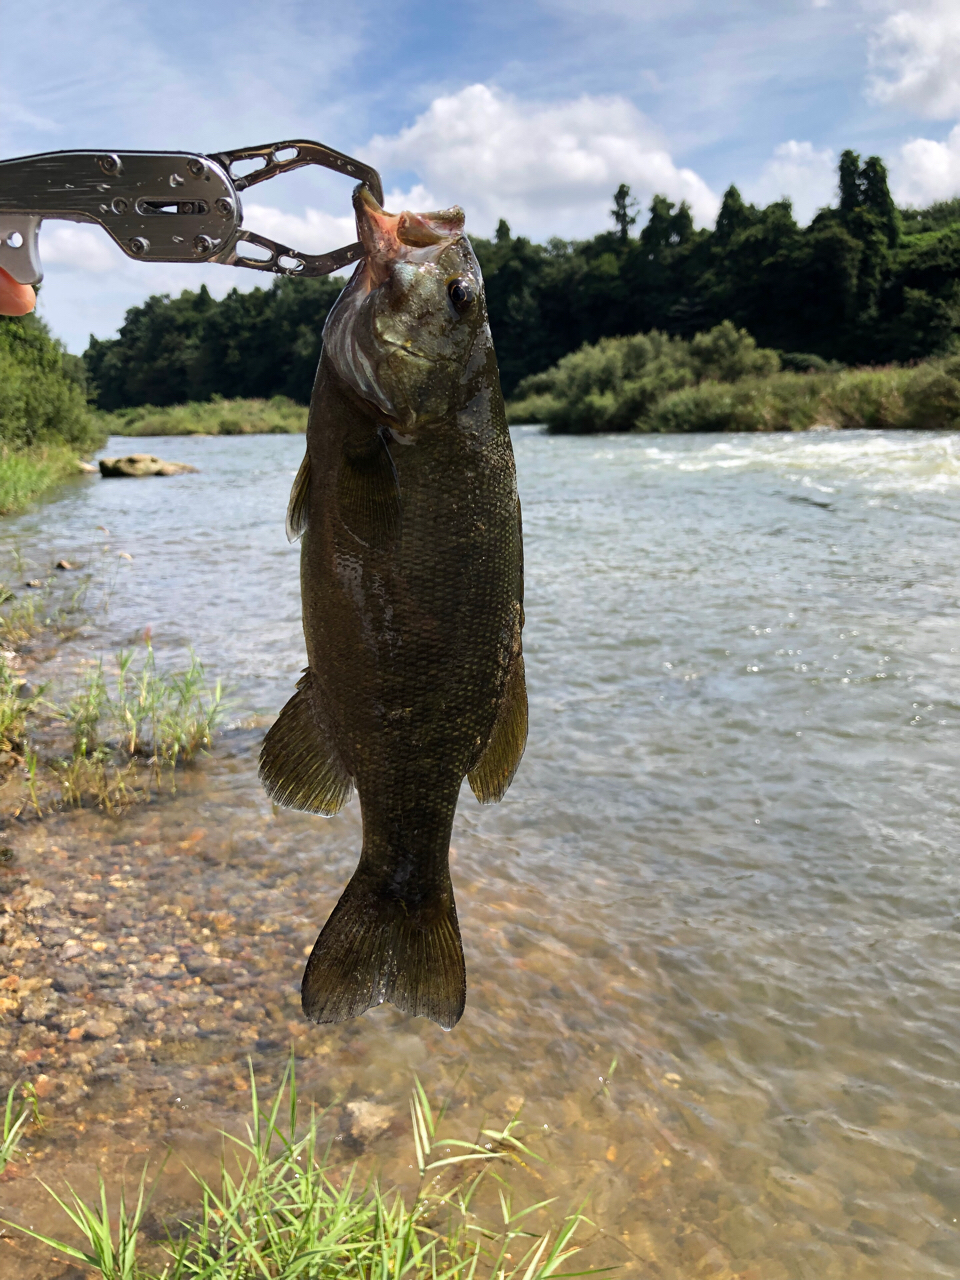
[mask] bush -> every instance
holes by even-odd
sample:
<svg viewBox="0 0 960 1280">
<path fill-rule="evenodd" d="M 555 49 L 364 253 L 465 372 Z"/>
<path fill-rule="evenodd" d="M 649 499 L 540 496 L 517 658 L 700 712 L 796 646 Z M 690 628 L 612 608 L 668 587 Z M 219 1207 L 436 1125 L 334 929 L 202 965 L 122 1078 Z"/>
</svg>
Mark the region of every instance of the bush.
<svg viewBox="0 0 960 1280">
<path fill-rule="evenodd" d="M 838 427 L 855 428 L 930 429 L 956 427 L 960 420 L 960 359 L 955 357 L 946 361 L 932 361 L 909 368 L 887 368 L 850 370 L 837 377 L 823 396 L 824 420 Z"/>
<path fill-rule="evenodd" d="M 68 445 L 78 452 L 87 452 L 99 447 L 105 436 L 88 408 L 85 392 L 77 375 L 76 362 L 68 357 L 60 344 L 52 339 L 43 324 L 34 317 L 0 320 L 0 442 L 13 449 L 42 444 Z"/>
<path fill-rule="evenodd" d="M 804 430 L 820 422 L 819 403 L 825 381 L 809 375 L 779 374 L 766 379 L 751 378 L 734 383 L 707 382 L 668 396 L 637 426 L 638 430 L 654 432 L 704 432 Z"/>
<path fill-rule="evenodd" d="M 583 433 L 633 430 L 668 394 L 709 382 L 728 382 L 750 376 L 763 377 L 775 373 L 781 366 L 776 352 L 758 348 L 752 336 L 727 321 L 689 341 L 657 332 L 601 340 L 561 359 L 553 368 L 523 380 L 518 387 L 518 398 L 507 407 L 510 422 L 543 421 L 552 433 Z"/>
</svg>

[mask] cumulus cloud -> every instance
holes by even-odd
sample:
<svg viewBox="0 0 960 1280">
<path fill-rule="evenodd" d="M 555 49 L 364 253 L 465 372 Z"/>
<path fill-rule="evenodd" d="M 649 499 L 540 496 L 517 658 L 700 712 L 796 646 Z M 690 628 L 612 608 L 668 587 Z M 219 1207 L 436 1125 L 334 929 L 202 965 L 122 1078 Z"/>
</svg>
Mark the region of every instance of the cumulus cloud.
<svg viewBox="0 0 960 1280">
<path fill-rule="evenodd" d="M 474 84 L 454 94 L 437 97 L 413 124 L 392 136 L 377 135 L 365 149 L 365 155 L 386 171 L 413 173 L 442 205 L 458 203 L 466 207 L 469 227 L 488 235 L 503 216 L 515 231 L 541 240 L 550 234 L 591 235 L 608 223 L 613 191 L 624 181 L 643 203 L 659 192 L 677 201 L 687 200 L 698 223 L 713 221 L 719 203 L 715 194 L 693 170 L 676 166 L 653 124 L 626 98 L 583 95 L 575 99 L 551 103 L 526 102 L 483 84 Z"/>
<path fill-rule="evenodd" d="M 285 212 L 271 206 L 249 203 L 245 203 L 243 209 L 243 227 L 266 236 L 299 251 L 312 254 L 323 253 L 356 241 L 356 223 L 353 215 L 339 216 L 309 207 L 301 215 Z"/>
<path fill-rule="evenodd" d="M 954 127 L 944 142 L 921 138 L 914 139 L 903 146 L 891 166 L 891 186 L 896 199 L 900 204 L 922 207 L 939 200 L 946 200 L 960 195 L 960 125 Z"/>
<path fill-rule="evenodd" d="M 818 209 L 834 202 L 837 184 L 836 157 L 831 148 L 816 149 L 811 142 L 791 140 L 777 146 L 771 159 L 766 163 L 757 179 L 746 187 L 745 193 L 752 201 L 764 205 L 785 196 L 792 199 L 796 218 L 802 224 L 808 223 Z"/>
<path fill-rule="evenodd" d="M 922 115 L 940 120 L 960 115 L 960 4 L 955 0 L 912 0 L 906 4 L 901 3 L 879 25 L 871 37 L 869 94 L 875 101 L 908 106 Z"/>
<path fill-rule="evenodd" d="M 77 270 L 99 274 L 116 271 L 124 267 L 127 260 L 121 249 L 112 241 L 105 231 L 92 226 L 52 220 L 46 220 L 41 225 L 39 245 L 41 260 L 45 268 L 51 266 L 71 270 Z"/>
</svg>

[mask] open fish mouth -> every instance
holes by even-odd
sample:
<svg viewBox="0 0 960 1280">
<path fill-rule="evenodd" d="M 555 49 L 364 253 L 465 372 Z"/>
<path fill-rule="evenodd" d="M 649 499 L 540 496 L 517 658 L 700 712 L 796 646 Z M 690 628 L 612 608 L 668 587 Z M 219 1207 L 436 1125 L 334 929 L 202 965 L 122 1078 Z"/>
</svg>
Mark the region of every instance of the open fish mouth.
<svg viewBox="0 0 960 1280">
<path fill-rule="evenodd" d="M 365 252 L 365 261 L 372 286 L 383 282 L 391 264 L 401 260 L 416 262 L 430 261 L 447 245 L 462 235 L 465 217 L 463 210 L 458 205 L 445 210 L 422 214 L 405 211 L 395 215 L 382 209 L 368 189 L 361 185 L 355 189 L 353 200 L 357 221 L 358 235 Z"/>
</svg>

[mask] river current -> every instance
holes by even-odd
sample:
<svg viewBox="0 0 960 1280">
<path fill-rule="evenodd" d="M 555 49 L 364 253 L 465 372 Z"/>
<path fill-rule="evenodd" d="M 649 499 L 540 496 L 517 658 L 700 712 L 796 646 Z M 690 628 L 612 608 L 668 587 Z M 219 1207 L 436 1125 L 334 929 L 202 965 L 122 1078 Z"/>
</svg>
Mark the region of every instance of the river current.
<svg viewBox="0 0 960 1280">
<path fill-rule="evenodd" d="M 305 659 L 299 620 L 298 550 L 284 541 L 283 514 L 304 441 L 285 436 L 110 441 L 109 454 L 141 448 L 197 466 L 200 474 L 136 481 L 81 480 L 61 499 L 2 525 L 0 549 L 47 567 L 60 556 L 117 559 L 110 608 L 56 658 L 62 668 L 92 645 L 109 655 L 150 628 L 159 666 L 181 666 L 190 647 L 231 690 L 229 729 L 206 763 L 187 772 L 177 795 L 114 820 L 88 812 L 30 826 L 17 852 L 33 884 L 76 892 L 96 866 L 135 896 L 128 934 L 148 931 L 138 913 L 174 920 L 154 958 L 132 951 L 132 975 L 174 974 L 204 942 L 234 974 L 218 974 L 242 1035 L 215 1009 L 208 1024 L 181 1008 L 123 1033 L 139 1047 L 88 1073 L 82 1102 L 57 1108 L 41 1177 L 88 1165 L 108 1150 L 159 1151 L 170 1140 L 198 1159 L 245 1110 L 244 1059 L 276 1078 L 294 1035 L 303 1087 L 321 1100 L 372 1099 L 392 1120 L 371 1150 L 398 1177 L 411 1160 L 405 1101 L 415 1071 L 433 1097 L 453 1089 L 452 1120 L 504 1122 L 517 1108 L 546 1163 L 527 1178 L 537 1199 L 556 1196 L 556 1216 L 587 1201 L 590 1265 L 616 1265 L 626 1277 L 738 1276 L 745 1280 L 917 1280 L 960 1275 L 960 437 L 918 433 L 552 438 L 522 427 L 514 431 L 525 538 L 529 745 L 513 786 L 500 806 L 480 808 L 465 787 L 454 831 L 453 875 L 468 967 L 467 1014 L 450 1034 L 386 1007 L 342 1028 L 300 1026 L 296 995 L 304 956 L 354 866 L 360 835 L 356 801 L 333 821 L 274 811 L 255 781 L 258 739 L 293 689 Z M 0 1216 L 29 1212 L 25 1179 L 0 1186 Z M 110 942 L 112 988 L 126 980 L 121 939 Z"/>
</svg>

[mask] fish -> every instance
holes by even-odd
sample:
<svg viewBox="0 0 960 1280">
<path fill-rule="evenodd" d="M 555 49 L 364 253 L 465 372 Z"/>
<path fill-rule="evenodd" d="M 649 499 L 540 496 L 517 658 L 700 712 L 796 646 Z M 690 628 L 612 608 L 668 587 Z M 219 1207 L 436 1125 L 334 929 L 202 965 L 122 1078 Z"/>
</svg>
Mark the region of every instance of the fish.
<svg viewBox="0 0 960 1280">
<path fill-rule="evenodd" d="M 513 779 L 527 740 L 528 709 L 521 635 L 524 621 L 522 526 L 515 467 L 479 266 L 458 207 L 431 213 L 387 213 L 362 185 L 353 194 L 363 258 L 327 318 L 309 414 L 305 456 L 293 485 L 287 512 L 287 537 L 301 540 L 302 616 L 308 666 L 262 744 L 259 776 L 275 803 L 327 817 L 340 812 L 355 787 L 364 830 L 358 865 L 312 948 L 300 985 L 303 1013 L 316 1023 L 338 1023 L 388 1001 L 409 1015 L 424 1016 L 448 1031 L 461 1019 L 466 1001 L 465 962 L 449 864 L 452 825 L 464 777 L 481 804 L 500 801 Z"/>
</svg>

